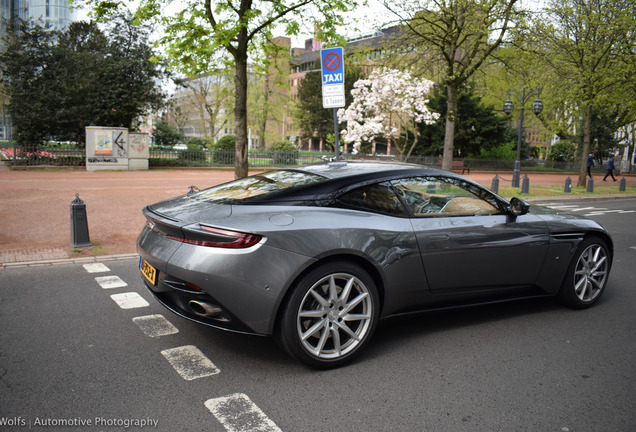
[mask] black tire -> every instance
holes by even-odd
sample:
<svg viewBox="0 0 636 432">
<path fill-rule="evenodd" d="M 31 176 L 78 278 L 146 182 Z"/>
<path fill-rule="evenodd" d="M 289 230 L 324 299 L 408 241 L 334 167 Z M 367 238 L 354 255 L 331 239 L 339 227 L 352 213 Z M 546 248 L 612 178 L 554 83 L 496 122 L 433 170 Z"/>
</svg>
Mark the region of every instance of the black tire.
<svg viewBox="0 0 636 432">
<path fill-rule="evenodd" d="M 375 330 L 379 315 L 379 299 L 376 286 L 372 278 L 360 267 L 350 262 L 332 262 L 315 268 L 299 280 L 292 289 L 292 293 L 283 308 L 277 334 L 280 343 L 291 355 L 308 365 L 321 369 L 338 367 L 352 360 L 370 340 Z"/>
<path fill-rule="evenodd" d="M 607 284 L 611 267 L 611 256 L 606 242 L 598 237 L 591 237 L 584 240 L 578 247 L 573 257 L 559 293 L 559 300 L 564 304 L 575 309 L 583 309 L 591 306 L 599 300 Z"/>
</svg>

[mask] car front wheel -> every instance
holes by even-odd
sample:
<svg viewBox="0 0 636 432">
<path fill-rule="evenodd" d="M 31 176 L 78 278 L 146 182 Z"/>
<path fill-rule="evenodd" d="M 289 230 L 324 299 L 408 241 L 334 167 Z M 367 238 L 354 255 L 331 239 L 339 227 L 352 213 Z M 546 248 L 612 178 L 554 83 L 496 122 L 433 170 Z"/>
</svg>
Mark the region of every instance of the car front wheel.
<svg viewBox="0 0 636 432">
<path fill-rule="evenodd" d="M 379 303 L 377 291 L 374 281 L 363 269 L 354 264 L 346 262 L 334 262 L 319 267 L 311 271 L 297 283 L 282 313 L 278 335 L 280 342 L 290 354 L 308 365 L 318 368 L 328 368 L 340 366 L 349 361 L 368 343 L 375 329 L 379 314 Z"/>
<path fill-rule="evenodd" d="M 560 298 L 563 303 L 573 308 L 580 309 L 588 307 L 594 304 L 600 297 L 607 283 L 611 266 L 611 260 L 606 242 L 601 239 L 596 237 L 585 239 L 579 246 L 574 256 L 560 292 Z"/>
</svg>

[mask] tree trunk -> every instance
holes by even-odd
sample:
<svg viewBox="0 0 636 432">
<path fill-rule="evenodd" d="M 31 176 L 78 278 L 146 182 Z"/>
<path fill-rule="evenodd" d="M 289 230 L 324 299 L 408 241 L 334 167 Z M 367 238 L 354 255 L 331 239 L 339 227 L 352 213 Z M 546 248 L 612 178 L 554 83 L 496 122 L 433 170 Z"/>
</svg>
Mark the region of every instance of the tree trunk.
<svg viewBox="0 0 636 432">
<path fill-rule="evenodd" d="M 258 146 L 259 150 L 266 150 L 266 141 L 265 137 L 266 131 L 268 114 L 270 89 L 269 88 L 269 73 L 265 79 L 265 88 L 263 100 L 262 112 L 262 116 L 259 127 L 259 141 Z"/>
<path fill-rule="evenodd" d="M 587 177 L 587 167 L 588 155 L 590 151 L 591 137 L 591 114 L 592 110 L 590 104 L 586 104 L 583 111 L 584 121 L 584 125 L 583 146 L 581 150 L 579 176 L 577 186 L 581 187 L 586 187 Z"/>
<path fill-rule="evenodd" d="M 239 49 L 238 53 L 235 57 L 235 132 L 236 141 L 235 162 L 235 178 L 240 178 L 247 177 L 248 173 L 248 153 L 247 120 L 247 49 L 243 50 Z"/>
<path fill-rule="evenodd" d="M 457 85 L 451 82 L 447 84 L 447 111 L 445 129 L 444 148 L 442 164 L 442 169 L 452 171 L 452 165 L 454 149 L 454 138 L 457 107 L 458 104 L 457 99 Z"/>
</svg>

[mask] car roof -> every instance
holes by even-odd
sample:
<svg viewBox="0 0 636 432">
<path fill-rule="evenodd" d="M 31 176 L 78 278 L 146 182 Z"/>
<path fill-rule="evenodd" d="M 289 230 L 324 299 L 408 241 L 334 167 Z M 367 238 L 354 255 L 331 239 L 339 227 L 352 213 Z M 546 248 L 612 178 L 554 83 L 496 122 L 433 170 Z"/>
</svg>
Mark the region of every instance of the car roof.
<svg viewBox="0 0 636 432">
<path fill-rule="evenodd" d="M 281 201 L 304 201 L 328 199 L 353 187 L 405 177 L 416 176 L 437 176 L 441 175 L 454 178 L 461 177 L 451 172 L 419 165 L 393 162 L 385 162 L 347 161 L 343 162 L 322 163 L 290 168 L 282 168 L 281 171 L 291 171 L 302 172 L 322 176 L 325 180 L 249 198 L 243 201 L 243 204 L 254 203 L 271 203 Z"/>
<path fill-rule="evenodd" d="M 375 174 L 379 177 L 390 176 L 393 174 L 404 174 L 404 171 L 415 170 L 422 174 L 448 174 L 448 172 L 433 168 L 414 164 L 395 162 L 373 161 L 345 161 L 313 164 L 293 169 L 319 175 L 332 179 L 359 176 L 364 177 L 368 174 Z"/>
</svg>

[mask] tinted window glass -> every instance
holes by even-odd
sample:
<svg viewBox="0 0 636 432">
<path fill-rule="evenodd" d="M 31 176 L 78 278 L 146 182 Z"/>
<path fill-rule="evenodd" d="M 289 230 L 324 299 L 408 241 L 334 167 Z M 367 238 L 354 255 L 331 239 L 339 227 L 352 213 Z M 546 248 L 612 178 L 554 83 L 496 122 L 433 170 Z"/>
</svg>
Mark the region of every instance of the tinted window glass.
<svg viewBox="0 0 636 432">
<path fill-rule="evenodd" d="M 398 198 L 391 187 L 389 183 L 382 183 L 364 186 L 351 191 L 341 196 L 338 200 L 348 207 L 399 216 L 402 216 L 406 214 L 404 209 Z"/>
<path fill-rule="evenodd" d="M 197 198 L 201 198 L 213 201 L 233 201 L 246 199 L 257 196 L 320 181 L 325 179 L 324 177 L 317 175 L 300 172 L 280 170 L 278 171 L 272 171 L 240 179 L 206 189 L 197 194 Z"/>
<path fill-rule="evenodd" d="M 397 192 L 410 209 L 414 216 L 421 217 L 440 215 L 460 215 L 493 214 L 501 213 L 494 197 L 483 190 L 459 179 L 440 177 L 416 177 L 392 182 Z"/>
</svg>

